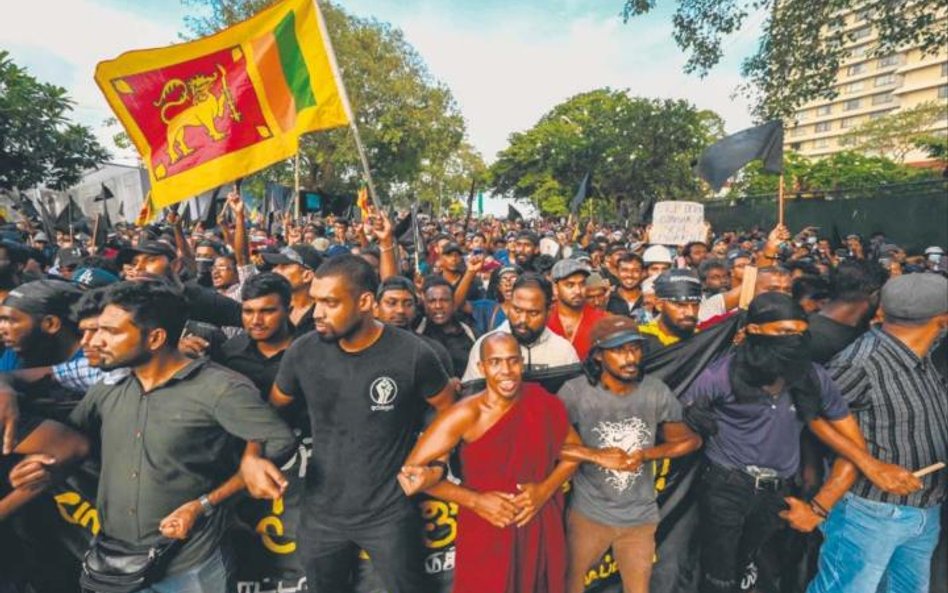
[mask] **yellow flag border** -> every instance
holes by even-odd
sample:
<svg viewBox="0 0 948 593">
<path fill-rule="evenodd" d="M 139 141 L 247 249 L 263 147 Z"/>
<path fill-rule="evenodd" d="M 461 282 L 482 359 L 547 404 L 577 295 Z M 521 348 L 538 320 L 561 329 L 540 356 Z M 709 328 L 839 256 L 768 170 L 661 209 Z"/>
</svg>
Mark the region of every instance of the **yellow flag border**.
<svg viewBox="0 0 948 593">
<path fill-rule="evenodd" d="M 210 36 L 165 47 L 127 51 L 114 59 L 101 62 L 96 67 L 95 80 L 110 106 L 142 157 L 151 183 L 153 205 L 159 209 L 191 197 L 290 157 L 298 151 L 298 136 L 305 132 L 348 125 L 351 120 L 350 111 L 322 14 L 315 0 L 285 0 L 270 6 L 254 16 Z M 164 179 L 158 179 L 152 163 L 152 152 L 135 120 L 127 110 L 112 82 L 127 76 L 166 67 L 225 49 L 239 47 L 264 118 L 270 130 L 270 137 L 236 151 L 225 154 Z M 281 134 L 256 66 L 250 41 L 259 36 L 271 32 L 290 11 L 296 12 L 296 32 L 316 98 L 316 106 L 298 111 L 294 129 Z"/>
</svg>

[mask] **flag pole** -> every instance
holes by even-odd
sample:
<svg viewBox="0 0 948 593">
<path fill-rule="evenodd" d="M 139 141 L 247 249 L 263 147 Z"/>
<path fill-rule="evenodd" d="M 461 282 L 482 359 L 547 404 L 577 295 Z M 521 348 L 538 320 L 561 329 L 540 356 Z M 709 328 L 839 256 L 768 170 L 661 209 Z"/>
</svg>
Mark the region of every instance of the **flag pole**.
<svg viewBox="0 0 948 593">
<path fill-rule="evenodd" d="M 295 155 L 294 176 L 295 202 L 294 209 L 294 218 L 298 220 L 300 216 L 300 162 L 299 149 Z"/>
<path fill-rule="evenodd" d="M 98 235 L 99 223 L 100 225 L 101 214 L 97 213 L 94 225 L 92 239 L 93 247 L 97 249 L 98 247 L 96 243 Z"/>
<path fill-rule="evenodd" d="M 313 4 L 317 14 L 320 31 L 328 50 L 328 57 L 331 69 L 339 87 L 340 98 L 350 123 L 350 128 L 353 134 L 366 182 L 373 204 L 377 211 L 381 212 L 381 205 L 373 182 L 367 157 L 353 112 L 346 88 L 338 66 L 332 41 L 325 26 L 325 22 L 317 1 L 313 0 Z"/>
<path fill-rule="evenodd" d="M 782 172 L 779 177 L 778 188 L 778 225 L 784 225 L 784 176 Z"/>
</svg>

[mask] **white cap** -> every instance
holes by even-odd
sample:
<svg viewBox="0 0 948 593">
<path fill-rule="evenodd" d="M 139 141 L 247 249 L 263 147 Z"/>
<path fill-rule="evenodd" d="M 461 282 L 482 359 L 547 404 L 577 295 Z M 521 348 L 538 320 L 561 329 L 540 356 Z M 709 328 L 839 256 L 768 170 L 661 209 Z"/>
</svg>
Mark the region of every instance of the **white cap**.
<svg viewBox="0 0 948 593">
<path fill-rule="evenodd" d="M 944 255 L 944 251 L 941 247 L 937 246 L 930 246 L 925 249 L 924 254 L 927 255 Z"/>
<path fill-rule="evenodd" d="M 656 263 L 663 263 L 672 264 L 672 258 L 668 249 L 662 245 L 652 245 L 645 250 L 643 254 L 643 261 L 646 266 Z"/>
</svg>

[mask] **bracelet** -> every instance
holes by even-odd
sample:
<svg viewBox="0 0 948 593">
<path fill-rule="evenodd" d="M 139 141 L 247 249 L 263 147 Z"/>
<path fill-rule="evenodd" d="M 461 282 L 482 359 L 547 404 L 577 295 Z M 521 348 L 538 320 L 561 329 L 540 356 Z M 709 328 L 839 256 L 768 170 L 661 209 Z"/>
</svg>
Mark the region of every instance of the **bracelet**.
<svg viewBox="0 0 948 593">
<path fill-rule="evenodd" d="M 814 499 L 811 499 L 810 502 L 811 508 L 814 512 L 816 514 L 825 520 L 828 516 L 828 511 Z"/>
<path fill-rule="evenodd" d="M 448 465 L 446 462 L 439 460 L 433 460 L 426 464 L 427 467 L 434 468 L 441 468 L 442 472 L 442 478 L 448 475 L 449 471 Z"/>
<path fill-rule="evenodd" d="M 384 247 L 380 247 L 380 252 L 383 253 L 390 251 L 393 251 L 395 247 L 393 246 Z"/>
<path fill-rule="evenodd" d="M 198 501 L 202 509 L 204 516 L 209 516 L 213 514 L 215 509 L 208 496 L 205 494 L 199 497 Z"/>
</svg>

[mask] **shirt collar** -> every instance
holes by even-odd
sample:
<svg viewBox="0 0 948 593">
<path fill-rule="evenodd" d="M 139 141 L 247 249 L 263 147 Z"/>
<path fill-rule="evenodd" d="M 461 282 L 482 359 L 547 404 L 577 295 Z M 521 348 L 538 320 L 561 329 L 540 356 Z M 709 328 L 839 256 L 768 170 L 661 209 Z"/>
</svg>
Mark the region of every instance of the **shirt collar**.
<svg viewBox="0 0 948 593">
<path fill-rule="evenodd" d="M 930 354 L 926 354 L 924 357 L 920 358 L 910 349 L 903 343 L 895 337 L 887 333 L 880 328 L 873 328 L 871 331 L 875 333 L 882 344 L 887 348 L 908 368 L 915 368 L 927 364 L 930 359 Z"/>
</svg>

